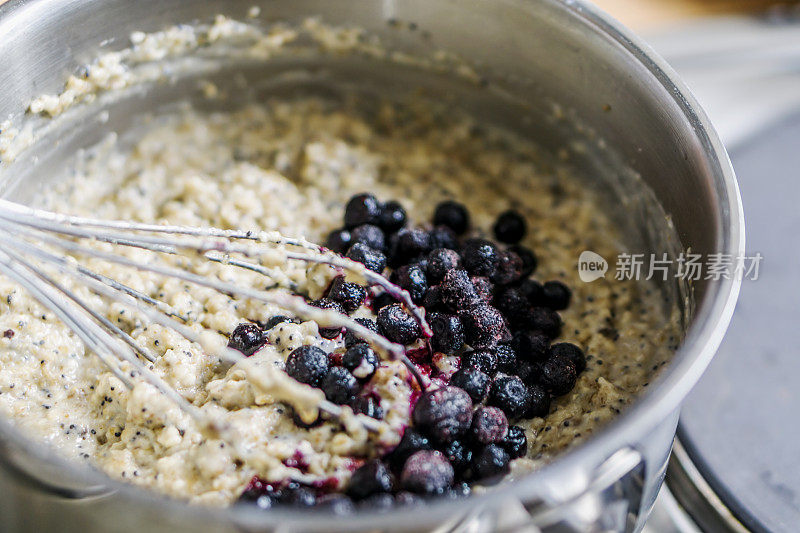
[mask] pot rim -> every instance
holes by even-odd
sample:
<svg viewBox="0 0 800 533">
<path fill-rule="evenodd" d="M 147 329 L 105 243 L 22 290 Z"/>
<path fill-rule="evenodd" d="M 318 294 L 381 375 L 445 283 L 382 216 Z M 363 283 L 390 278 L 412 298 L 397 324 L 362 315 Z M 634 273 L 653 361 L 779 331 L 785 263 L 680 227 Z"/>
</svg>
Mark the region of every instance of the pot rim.
<svg viewBox="0 0 800 533">
<path fill-rule="evenodd" d="M 662 421 L 675 411 L 711 361 L 730 322 L 741 285 L 741 279 L 721 279 L 710 284 L 683 342 L 670 363 L 652 383 L 648 391 L 614 420 L 597 431 L 588 439 L 530 475 L 506 482 L 486 494 L 474 495 L 462 500 L 433 502 L 426 506 L 423 514 L 425 522 L 446 521 L 468 501 L 471 509 L 477 510 L 498 502 L 538 498 L 546 501 L 557 500 L 583 492 L 591 478 L 592 471 L 586 465 L 597 465 L 623 446 L 635 445 L 642 433 Z M 714 174 L 714 190 L 720 210 L 721 223 L 716 237 L 721 252 L 736 256 L 745 252 L 744 219 L 742 203 L 734 171 L 725 149 L 711 122 L 687 87 L 668 64 L 635 34 L 587 0 L 537 0 L 554 10 L 563 9 L 581 25 L 592 29 L 610 39 L 644 68 L 671 97 L 693 129 L 704 149 L 706 158 Z M 208 517 L 215 522 L 223 521 L 264 527 L 279 524 L 289 528 L 330 524 L 332 515 L 324 511 L 314 512 L 277 509 L 268 513 L 249 507 L 210 508 L 191 505 L 111 478 L 94 468 L 82 468 L 76 463 L 53 453 L 45 444 L 29 440 L 5 420 L 0 420 L 0 437 L 24 449 L 33 458 L 66 471 L 77 479 L 104 486 L 140 503 L 167 507 L 174 513 Z M 380 513 L 365 511 L 334 518 L 338 521 L 346 521 L 349 529 L 390 527 L 408 519 L 408 509 L 399 508 Z M 0 6 L 0 20 L 12 16 L 14 12 L 41 0 L 10 0 Z M 502 0 L 526 10 L 534 0 Z"/>
</svg>

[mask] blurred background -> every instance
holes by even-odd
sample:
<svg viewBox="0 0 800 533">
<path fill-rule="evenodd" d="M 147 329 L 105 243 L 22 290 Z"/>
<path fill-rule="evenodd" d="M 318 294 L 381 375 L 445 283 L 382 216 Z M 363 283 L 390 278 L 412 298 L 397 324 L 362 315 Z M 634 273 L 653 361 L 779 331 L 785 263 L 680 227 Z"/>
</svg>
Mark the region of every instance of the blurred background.
<svg viewBox="0 0 800 533">
<path fill-rule="evenodd" d="M 715 360 L 683 408 L 673 458 L 666 474 L 666 483 L 645 532 L 800 532 L 800 386 L 796 385 L 800 370 L 800 91 L 800 3 L 751 0 L 595 0 L 597 5 L 638 33 L 675 68 L 706 109 L 726 145 L 738 176 L 745 212 L 748 256 L 759 251 L 764 258 L 758 280 L 745 280 L 732 324 Z"/>
</svg>

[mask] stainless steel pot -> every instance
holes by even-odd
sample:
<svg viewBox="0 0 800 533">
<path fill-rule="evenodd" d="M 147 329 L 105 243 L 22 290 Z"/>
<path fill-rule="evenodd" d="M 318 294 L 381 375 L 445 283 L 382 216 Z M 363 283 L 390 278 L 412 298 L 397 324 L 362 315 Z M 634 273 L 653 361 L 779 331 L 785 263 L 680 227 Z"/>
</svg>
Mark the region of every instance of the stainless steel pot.
<svg viewBox="0 0 800 533">
<path fill-rule="evenodd" d="M 371 58 L 314 57 L 301 66 L 275 62 L 255 66 L 225 60 L 211 77 L 224 85 L 237 71 L 256 92 L 281 90 L 282 73 L 300 68 L 312 74 L 304 88 L 368 89 L 387 94 L 425 87 L 431 94 L 454 99 L 482 118 L 516 130 L 554 151 L 581 138 L 584 148 L 575 159 L 580 171 L 612 196 L 624 193 L 641 199 L 653 195 L 674 223 L 681 245 L 701 254 L 744 252 L 742 210 L 735 178 L 723 146 L 691 95 L 665 63 L 628 32 L 590 6 L 574 0 L 496 0 L 488 3 L 459 0 L 229 0 L 12 0 L 0 6 L 0 116 L 25 122 L 24 110 L 32 97 L 59 90 L 65 77 L 102 50 L 122 48 L 133 30 L 153 31 L 177 23 L 207 20 L 219 12 L 242 20 L 253 3 L 262 6 L 260 19 L 297 21 L 314 14 L 330 23 L 356 25 L 378 36 L 390 48 L 423 55 L 435 47 L 455 52 L 476 66 L 488 86 L 467 88 L 448 74 L 416 71 L 408 66 L 385 64 Z M 693 287 L 695 306 L 687 315 L 688 333 L 674 360 L 636 404 L 591 439 L 533 475 L 508 483 L 485 495 L 431 505 L 411 513 L 405 510 L 334 518 L 320 513 L 277 511 L 264 514 L 248 508 L 210 509 L 190 507 L 113 481 L 98 473 L 60 460 L 40 444 L 26 440 L 4 421 L 0 421 L 1 511 L 3 530 L 148 531 L 433 531 L 538 530 L 635 531 L 642 527 L 662 480 L 681 402 L 713 356 L 730 318 L 740 285 L 734 280 L 699 280 Z M 64 127 L 47 132 L 27 150 L 0 168 L 0 186 L 4 195 L 24 200 L 78 148 L 95 143 L 109 130 L 125 131 L 143 111 L 190 94 L 195 80 L 178 79 L 103 105 L 109 112 L 108 121 L 97 121 L 94 107 Z M 643 217 L 639 225 L 646 229 L 665 225 L 657 212 L 627 199 L 627 217 Z M 653 232 L 644 231 L 643 243 L 655 252 L 665 243 Z M 555 118 L 553 103 L 575 120 Z"/>
</svg>

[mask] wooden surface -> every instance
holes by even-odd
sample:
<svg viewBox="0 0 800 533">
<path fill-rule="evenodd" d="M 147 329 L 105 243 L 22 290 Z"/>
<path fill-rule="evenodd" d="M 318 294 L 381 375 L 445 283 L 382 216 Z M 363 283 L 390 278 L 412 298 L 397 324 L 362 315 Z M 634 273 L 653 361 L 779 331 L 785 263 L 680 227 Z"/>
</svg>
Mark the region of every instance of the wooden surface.
<svg viewBox="0 0 800 533">
<path fill-rule="evenodd" d="M 763 11 L 776 4 L 797 4 L 796 0 L 791 1 L 761 0 L 592 0 L 600 7 L 628 26 L 634 29 L 650 29 L 669 26 L 683 20 L 729 13 L 739 13 Z"/>
</svg>

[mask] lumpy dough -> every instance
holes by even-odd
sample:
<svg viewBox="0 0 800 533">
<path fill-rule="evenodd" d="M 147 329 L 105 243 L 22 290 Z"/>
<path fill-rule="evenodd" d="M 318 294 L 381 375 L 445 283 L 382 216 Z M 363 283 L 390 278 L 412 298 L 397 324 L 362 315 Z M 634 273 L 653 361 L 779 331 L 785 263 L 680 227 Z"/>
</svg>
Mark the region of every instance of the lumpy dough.
<svg viewBox="0 0 800 533">
<path fill-rule="evenodd" d="M 154 118 L 132 148 L 122 150 L 112 138 L 92 151 L 53 190 L 39 195 L 38 204 L 53 210 L 104 218 L 241 229 L 272 230 L 318 242 L 341 224 L 344 205 L 352 194 L 368 190 L 382 200 L 397 199 L 406 209 L 412 224 L 427 224 L 438 201 L 452 198 L 468 206 L 476 231 L 488 231 L 497 215 L 510 207 L 522 212 L 531 228 L 524 242 L 540 257 L 537 280 L 561 279 L 573 289 L 573 304 L 562 314 L 565 325 L 561 339 L 582 345 L 589 355 L 588 364 L 571 393 L 555 401 L 548 417 L 523 422 L 530 443 L 527 457 L 513 461 L 512 476 L 525 472 L 590 435 L 632 401 L 679 343 L 678 313 L 649 282 L 606 279 L 584 284 L 577 276 L 576 261 L 582 250 L 592 250 L 607 258 L 622 252 L 621 237 L 587 189 L 531 146 L 452 112 L 426 106 L 384 104 L 370 116 L 348 106 L 303 99 L 294 101 L 272 101 L 227 114 L 203 114 L 187 108 L 168 117 Z M 237 454 L 227 440 L 207 437 L 187 415 L 141 379 L 130 391 L 56 317 L 15 284 L 2 277 L 0 281 L 0 330 L 14 333 L 0 337 L 0 412 L 31 436 L 43 440 L 70 457 L 95 464 L 110 475 L 179 498 L 210 505 L 230 505 L 253 476 L 344 484 L 359 461 L 392 444 L 391 435 L 373 436 L 353 425 L 328 422 L 312 429 L 301 429 L 293 422 L 292 409 L 269 394 L 252 386 L 240 365 L 228 366 L 171 330 L 147 322 L 131 307 L 106 302 L 79 285 L 77 292 L 159 357 L 148 367 L 209 416 L 225 422 L 237 436 Z M 166 302 L 188 317 L 194 328 L 228 334 L 243 320 L 265 320 L 283 310 L 95 259 L 80 258 L 86 265 Z M 280 324 L 269 333 L 269 344 L 250 358 L 254 365 L 282 365 L 289 352 L 310 343 L 329 351 L 342 348 L 342 341 L 321 339 L 314 321 Z M 411 387 L 402 364 L 385 361 L 370 385 L 380 397 L 388 426 L 398 431 L 408 424 Z M 288 261 L 280 272 L 303 294 L 317 298 L 333 273 L 328 267 L 311 266 Z M 198 272 L 246 286 L 264 288 L 264 279 L 249 271 L 208 262 Z M 150 261 L 150 251 L 125 250 L 127 256 Z M 370 316 L 364 307 L 355 316 Z"/>
</svg>

